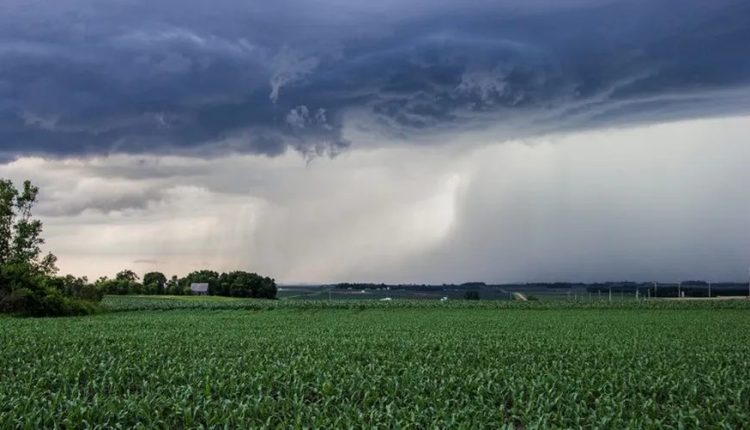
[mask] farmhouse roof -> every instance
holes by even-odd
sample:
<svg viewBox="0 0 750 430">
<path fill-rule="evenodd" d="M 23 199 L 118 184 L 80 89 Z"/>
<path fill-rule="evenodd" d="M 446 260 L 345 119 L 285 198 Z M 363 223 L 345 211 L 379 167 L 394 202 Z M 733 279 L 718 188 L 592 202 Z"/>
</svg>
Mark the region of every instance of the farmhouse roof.
<svg viewBox="0 0 750 430">
<path fill-rule="evenodd" d="M 196 292 L 208 292 L 208 283 L 192 283 L 191 286 L 191 291 Z"/>
</svg>

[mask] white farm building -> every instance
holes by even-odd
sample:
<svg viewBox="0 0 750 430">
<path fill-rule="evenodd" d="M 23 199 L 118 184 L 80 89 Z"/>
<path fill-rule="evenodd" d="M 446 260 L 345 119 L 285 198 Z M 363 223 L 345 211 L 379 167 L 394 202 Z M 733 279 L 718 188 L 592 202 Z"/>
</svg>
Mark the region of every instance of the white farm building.
<svg viewBox="0 0 750 430">
<path fill-rule="evenodd" d="M 190 287 L 191 291 L 193 295 L 207 295 L 208 293 L 208 288 L 209 284 L 207 283 L 192 283 Z"/>
</svg>

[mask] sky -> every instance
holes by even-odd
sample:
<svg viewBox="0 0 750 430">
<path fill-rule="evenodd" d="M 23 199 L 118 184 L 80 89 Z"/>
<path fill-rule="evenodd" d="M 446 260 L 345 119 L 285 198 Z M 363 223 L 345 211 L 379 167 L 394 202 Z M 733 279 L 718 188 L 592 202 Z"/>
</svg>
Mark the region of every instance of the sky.
<svg viewBox="0 0 750 430">
<path fill-rule="evenodd" d="M 57 254 L 62 272 L 98 277 L 126 269 L 182 275 L 201 268 L 256 271 L 284 282 L 494 282 L 638 280 L 744 280 L 750 265 L 750 148 L 750 55 L 750 3 L 738 0 L 513 0 L 497 1 L 227 0 L 205 1 L 61 0 L 55 2 L 6 0 L 0 3 L 0 178 L 30 179 L 42 188 L 36 214 L 45 222 L 46 249 Z"/>
</svg>

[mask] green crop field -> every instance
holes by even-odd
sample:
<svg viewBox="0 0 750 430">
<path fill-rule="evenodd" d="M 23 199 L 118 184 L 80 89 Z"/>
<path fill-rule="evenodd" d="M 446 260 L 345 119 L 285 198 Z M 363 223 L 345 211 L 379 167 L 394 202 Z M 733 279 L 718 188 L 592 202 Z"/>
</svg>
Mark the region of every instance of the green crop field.
<svg viewBox="0 0 750 430">
<path fill-rule="evenodd" d="M 256 427 L 506 428 L 565 427 L 612 428 L 741 428 L 750 424 L 750 308 L 747 303 L 665 303 L 641 305 L 566 304 L 544 305 L 404 303 L 336 304 L 231 300 L 107 298 L 104 303 L 116 312 L 87 317 L 47 319 L 0 318 L 0 428 L 100 427 L 180 428 L 205 427 L 251 428 Z"/>
</svg>

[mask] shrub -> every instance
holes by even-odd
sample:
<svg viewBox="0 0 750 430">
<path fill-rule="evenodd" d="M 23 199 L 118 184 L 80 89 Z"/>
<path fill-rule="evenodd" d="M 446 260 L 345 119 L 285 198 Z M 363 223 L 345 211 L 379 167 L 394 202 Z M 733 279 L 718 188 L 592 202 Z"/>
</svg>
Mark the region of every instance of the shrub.
<svg viewBox="0 0 750 430">
<path fill-rule="evenodd" d="M 29 317 L 58 316 L 71 316 L 92 314 L 100 311 L 100 306 L 95 302 L 67 296 L 53 288 L 47 288 L 34 291 L 27 288 L 21 288 L 15 290 L 9 295 L 0 300 L 0 312 Z"/>
</svg>

